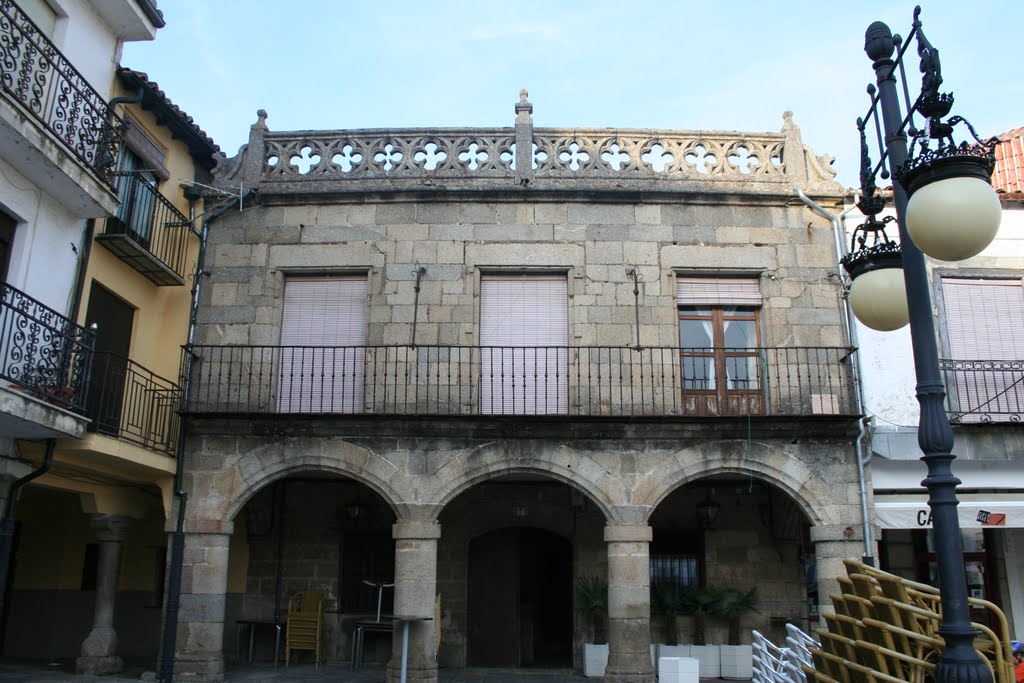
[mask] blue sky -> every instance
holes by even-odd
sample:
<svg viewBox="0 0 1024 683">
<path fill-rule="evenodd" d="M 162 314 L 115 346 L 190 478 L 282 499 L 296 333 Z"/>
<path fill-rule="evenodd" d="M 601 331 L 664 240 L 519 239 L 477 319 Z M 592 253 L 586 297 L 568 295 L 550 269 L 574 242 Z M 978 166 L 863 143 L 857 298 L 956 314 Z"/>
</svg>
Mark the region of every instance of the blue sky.
<svg viewBox="0 0 1024 683">
<path fill-rule="evenodd" d="M 725 0 L 504 0 L 160 0 L 167 24 L 154 42 L 126 44 L 121 62 L 125 66 L 147 72 L 231 157 L 246 140 L 257 109 L 266 109 L 271 130 L 403 127 L 511 127 L 519 88 L 528 87 L 538 127 L 609 127 L 773 131 L 781 129 L 783 111 L 791 109 L 804 137 L 817 153 L 834 155 L 841 183 L 856 185 L 859 148 L 854 120 L 867 111 L 866 85 L 874 76 L 863 49 L 864 29 L 879 19 L 904 36 L 909 34 L 914 3 L 903 0 L 796 0 L 788 2 Z M 922 1 L 924 32 L 941 54 L 945 89 L 956 94 L 955 112 L 969 119 L 984 137 L 1024 125 L 1024 79 L 1021 56 L 1023 5 L 1020 0 Z"/>
</svg>

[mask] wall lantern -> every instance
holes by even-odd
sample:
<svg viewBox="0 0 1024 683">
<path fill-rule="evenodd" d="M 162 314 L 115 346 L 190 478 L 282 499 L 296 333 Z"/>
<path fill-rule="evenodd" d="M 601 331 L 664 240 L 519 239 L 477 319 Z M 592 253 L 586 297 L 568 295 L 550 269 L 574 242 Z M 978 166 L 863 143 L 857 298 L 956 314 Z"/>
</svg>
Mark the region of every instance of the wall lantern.
<svg viewBox="0 0 1024 683">
<path fill-rule="evenodd" d="M 707 488 L 705 500 L 697 504 L 696 508 L 698 519 L 702 527 L 706 529 L 712 528 L 719 514 L 721 507 L 719 503 L 711 499 L 711 488 Z"/>
</svg>

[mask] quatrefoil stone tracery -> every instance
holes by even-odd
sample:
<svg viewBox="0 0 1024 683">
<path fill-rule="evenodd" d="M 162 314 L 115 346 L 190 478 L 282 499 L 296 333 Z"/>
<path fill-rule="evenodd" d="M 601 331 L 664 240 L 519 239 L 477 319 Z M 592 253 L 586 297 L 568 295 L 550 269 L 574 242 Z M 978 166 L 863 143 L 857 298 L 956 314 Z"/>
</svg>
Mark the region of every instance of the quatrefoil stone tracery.
<svg viewBox="0 0 1024 683">
<path fill-rule="evenodd" d="M 293 156 L 289 159 L 289 163 L 297 168 L 300 174 L 306 174 L 315 166 L 321 162 L 321 155 L 315 154 L 310 146 L 306 145 L 301 148 L 298 155 Z"/>
<path fill-rule="evenodd" d="M 717 158 L 713 153 L 709 152 L 704 145 L 696 145 L 693 150 L 685 155 L 685 161 L 689 164 L 695 167 L 698 173 L 707 174 L 718 162 Z"/>
<path fill-rule="evenodd" d="M 488 159 L 487 153 L 483 151 L 477 143 L 473 142 L 469 146 L 465 151 L 461 152 L 458 156 L 459 161 L 465 166 L 474 171 L 478 169 L 480 165 Z"/>
<path fill-rule="evenodd" d="M 363 159 L 363 155 L 355 151 L 352 145 L 344 145 L 339 153 L 332 156 L 331 161 L 342 169 L 342 172 L 349 173 L 361 163 Z"/>
<path fill-rule="evenodd" d="M 757 155 L 753 153 L 744 145 L 740 145 L 729 154 L 728 159 L 731 165 L 741 173 L 745 174 L 749 174 L 760 165 L 760 161 Z"/>
<path fill-rule="evenodd" d="M 433 171 L 448 158 L 448 153 L 440 149 L 436 143 L 432 142 L 425 144 L 421 150 L 415 153 L 413 160 L 426 170 Z"/>
<path fill-rule="evenodd" d="M 385 170 L 389 171 L 400 163 L 404 155 L 389 143 L 384 146 L 382 151 L 375 154 L 373 158 L 376 163 L 382 164 Z"/>
<path fill-rule="evenodd" d="M 590 154 L 586 151 L 582 149 L 578 143 L 574 142 L 569 145 L 568 149 L 559 153 L 558 157 L 560 161 L 574 171 L 578 171 L 582 165 L 587 163 L 590 159 Z"/>
<path fill-rule="evenodd" d="M 663 172 L 674 161 L 674 157 L 659 143 L 655 143 L 646 152 L 641 155 L 641 159 L 650 166 L 652 170 L 659 173 Z"/>
<path fill-rule="evenodd" d="M 615 171 L 620 171 L 622 167 L 628 164 L 631 158 L 616 142 L 600 154 L 602 161 Z"/>
</svg>

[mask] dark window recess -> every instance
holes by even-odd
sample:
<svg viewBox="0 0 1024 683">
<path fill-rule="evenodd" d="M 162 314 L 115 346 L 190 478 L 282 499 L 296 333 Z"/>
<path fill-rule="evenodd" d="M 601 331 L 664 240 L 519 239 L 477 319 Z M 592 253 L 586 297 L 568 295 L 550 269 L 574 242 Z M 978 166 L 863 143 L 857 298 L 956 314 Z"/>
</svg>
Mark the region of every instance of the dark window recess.
<svg viewBox="0 0 1024 683">
<path fill-rule="evenodd" d="M 90 543 L 85 545 L 81 581 L 81 590 L 91 591 L 96 590 L 97 585 L 99 553 L 99 544 L 95 543 Z"/>
<path fill-rule="evenodd" d="M 150 607 L 163 607 L 165 586 L 167 555 L 167 548 L 164 546 L 153 547 L 155 560 L 154 573 L 154 587 Z"/>
<path fill-rule="evenodd" d="M 701 584 L 703 557 L 702 539 L 699 534 L 671 531 L 662 531 L 655 529 L 650 549 L 650 581 L 652 585 L 658 583 L 669 583 L 677 585 L 697 587 Z"/>
<path fill-rule="evenodd" d="M 389 529 L 385 530 L 346 530 L 342 537 L 341 560 L 341 606 L 345 612 L 362 612 L 368 614 L 376 614 L 377 609 L 378 589 L 365 584 L 363 580 L 392 583 L 394 579 L 395 545 Z M 394 588 L 387 588 L 383 590 L 382 613 L 393 614 Z"/>
<path fill-rule="evenodd" d="M 0 282 L 6 282 L 17 222 L 13 218 L 0 211 Z"/>
</svg>

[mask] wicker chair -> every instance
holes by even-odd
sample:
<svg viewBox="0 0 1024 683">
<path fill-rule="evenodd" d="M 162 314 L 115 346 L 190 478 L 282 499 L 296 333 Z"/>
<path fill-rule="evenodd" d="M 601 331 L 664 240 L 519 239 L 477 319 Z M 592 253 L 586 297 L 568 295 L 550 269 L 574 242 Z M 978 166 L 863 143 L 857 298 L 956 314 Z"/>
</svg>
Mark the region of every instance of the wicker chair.
<svg viewBox="0 0 1024 683">
<path fill-rule="evenodd" d="M 313 651 L 317 669 L 322 657 L 323 607 L 323 592 L 314 590 L 308 590 L 296 594 L 290 599 L 287 620 L 287 630 L 285 654 L 286 668 L 289 663 L 291 650 Z"/>
</svg>

